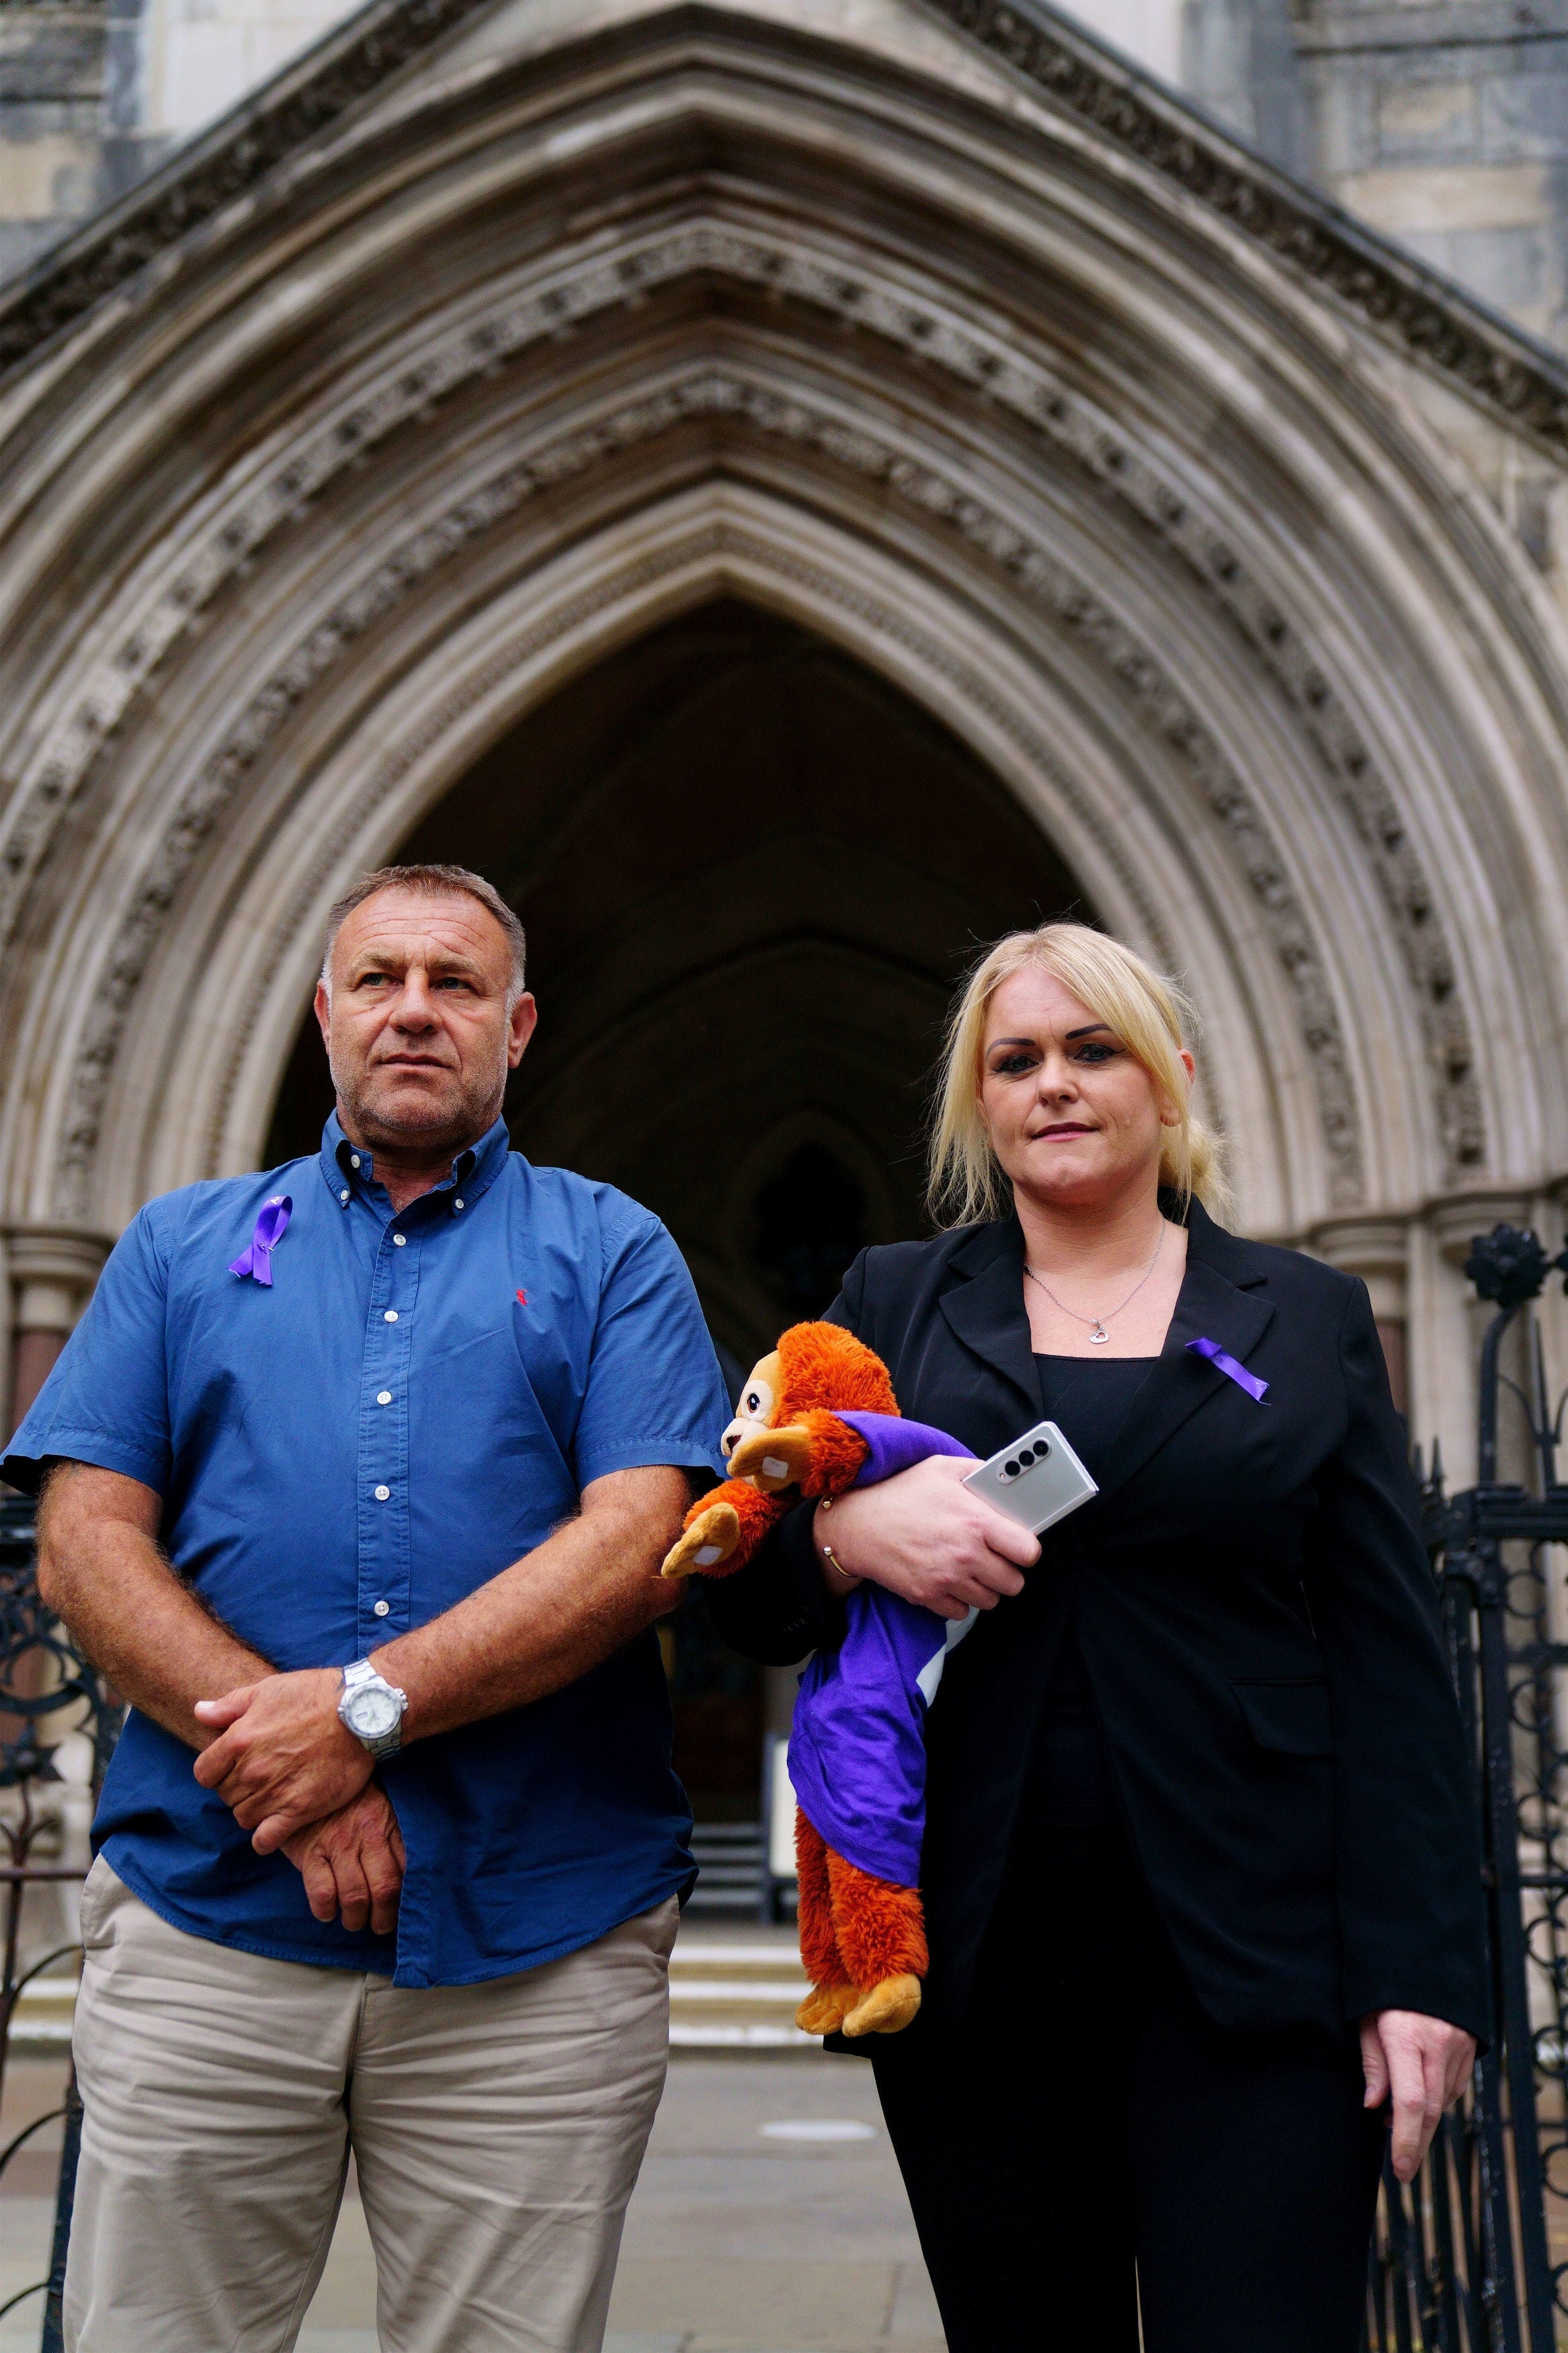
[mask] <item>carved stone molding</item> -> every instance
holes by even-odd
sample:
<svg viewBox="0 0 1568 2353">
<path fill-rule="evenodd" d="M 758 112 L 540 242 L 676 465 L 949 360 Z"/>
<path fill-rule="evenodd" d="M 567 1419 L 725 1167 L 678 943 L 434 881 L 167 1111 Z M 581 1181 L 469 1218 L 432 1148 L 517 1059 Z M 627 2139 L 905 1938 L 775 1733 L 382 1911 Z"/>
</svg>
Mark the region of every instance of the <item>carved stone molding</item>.
<svg viewBox="0 0 1568 2353">
<path fill-rule="evenodd" d="M 927 0 L 941 15 L 1073 115 L 1334 296 L 1382 338 L 1528 432 L 1560 462 L 1568 459 L 1568 372 L 1555 354 L 1472 306 L 1460 290 L 1240 145 L 1037 0 Z M 349 111 L 486 5 L 488 0 L 389 0 L 354 18 L 311 65 L 279 76 L 248 106 L 67 242 L 0 303 L 0 371 L 14 366 L 267 179 L 288 158 L 330 132 Z M 669 10 L 675 31 L 735 38 L 742 29 L 732 13 L 688 4 Z M 769 39 L 770 28 L 751 26 L 752 38 Z"/>
<path fill-rule="evenodd" d="M 1316 1090 L 1332 1204 L 1348 1209 L 1362 1198 L 1363 1155 L 1340 1021 L 1319 947 L 1264 816 L 1204 721 L 1152 649 L 1139 640 L 1091 585 L 1069 571 L 1054 552 L 934 465 L 796 393 L 784 394 L 734 369 L 702 366 L 595 421 L 555 438 L 395 550 L 296 647 L 250 703 L 184 800 L 122 925 L 82 1031 L 57 1171 L 58 1198 L 84 1203 L 102 1111 L 129 1005 L 179 881 L 251 765 L 296 704 L 355 641 L 449 554 L 533 497 L 695 419 L 715 419 L 793 442 L 883 487 L 925 519 L 959 533 L 1135 703 L 1196 783 L 1238 862 L 1293 992 Z"/>
<path fill-rule="evenodd" d="M 385 754 L 339 817 L 318 862 L 329 873 L 348 855 L 389 797 L 472 711 L 543 652 L 626 598 L 694 567 L 731 561 L 803 589 L 816 604 L 851 614 L 860 629 L 897 649 L 925 675 L 942 681 L 1015 748 L 1026 768 L 1044 780 L 1089 834 L 1121 886 L 1158 956 L 1168 965 L 1177 961 L 1163 913 L 1097 805 L 1060 764 L 1053 745 L 951 646 L 865 586 L 729 519 L 716 517 L 621 566 L 591 587 L 567 598 L 474 669 Z M 220 1167 L 231 1107 L 258 1016 L 316 898 L 308 892 L 270 935 L 267 956 L 237 1024 L 223 1082 L 216 1092 L 206 1142 L 208 1173 Z"/>
<path fill-rule="evenodd" d="M 938 10 L 1063 105 L 1331 294 L 1407 355 L 1522 427 L 1560 462 L 1568 458 L 1568 370 L 1555 353 L 1473 306 L 1457 286 L 1187 111 L 1178 97 L 1101 49 L 1088 32 L 1035 0 L 931 0 Z"/>
<path fill-rule="evenodd" d="M 76 794 L 106 741 L 198 613 L 256 556 L 264 541 L 341 472 L 462 384 L 587 318 L 695 273 L 736 280 L 844 319 L 952 375 L 1051 442 L 1183 563 L 1228 619 L 1288 702 L 1365 847 L 1410 976 L 1431 1060 L 1438 1129 L 1450 1175 L 1484 1162 L 1486 1141 L 1467 1017 L 1436 901 L 1404 821 L 1360 732 L 1303 636 L 1183 486 L 1157 469 L 1114 421 L 1019 343 L 954 312 L 931 287 L 910 288 L 802 246 L 721 221 L 694 221 L 653 236 L 613 256 L 559 268 L 387 365 L 380 382 L 313 421 L 264 476 L 238 491 L 171 577 L 153 588 L 117 648 L 101 661 L 47 744 L 29 804 L 16 814 L 0 866 L 0 934 L 61 806 Z M 1258 814 L 1233 777 L 1215 773 L 1210 739 L 1198 730 L 1191 755 L 1228 831 L 1247 843 L 1248 871 L 1266 897 L 1276 890 L 1279 859 L 1257 853 Z M 1313 997 L 1305 1034 L 1324 1039 L 1325 997 L 1307 981 L 1300 992 Z M 144 892 L 142 923 L 154 928 L 169 900 Z M 458 509 L 437 529 L 467 538 L 471 525 Z M 428 547 L 391 560 L 427 568 Z M 294 699 L 287 674 L 277 683 L 286 709 Z M 1189 733 L 1185 718 L 1173 723 L 1172 741 Z M 319 659 L 319 649 L 300 649 L 295 662 Z M 1301 952 L 1280 944 L 1289 970 Z M 249 725 L 266 725 L 266 711 L 247 714 Z"/>
</svg>

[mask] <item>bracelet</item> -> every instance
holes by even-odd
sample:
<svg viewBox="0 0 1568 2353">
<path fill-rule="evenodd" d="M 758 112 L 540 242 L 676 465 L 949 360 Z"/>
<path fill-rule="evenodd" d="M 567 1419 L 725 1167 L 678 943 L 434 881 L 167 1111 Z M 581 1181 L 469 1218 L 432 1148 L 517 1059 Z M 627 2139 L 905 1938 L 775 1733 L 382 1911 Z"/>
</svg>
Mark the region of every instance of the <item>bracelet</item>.
<svg viewBox="0 0 1568 2353">
<path fill-rule="evenodd" d="M 813 1527 L 817 1548 L 832 1572 L 854 1586 L 862 1581 L 858 1574 L 848 1570 L 838 1561 L 830 1543 Z M 825 1495 L 819 1499 L 818 1512 L 826 1512 L 831 1509 L 834 1498 Z"/>
</svg>

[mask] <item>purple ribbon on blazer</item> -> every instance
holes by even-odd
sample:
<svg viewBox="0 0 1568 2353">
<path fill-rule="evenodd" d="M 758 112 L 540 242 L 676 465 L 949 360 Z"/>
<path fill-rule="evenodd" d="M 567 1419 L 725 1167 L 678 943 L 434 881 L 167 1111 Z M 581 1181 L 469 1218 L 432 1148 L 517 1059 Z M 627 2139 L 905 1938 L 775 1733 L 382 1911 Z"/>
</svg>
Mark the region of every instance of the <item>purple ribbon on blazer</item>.
<svg viewBox="0 0 1568 2353">
<path fill-rule="evenodd" d="M 1186 1343 L 1187 1351 L 1204 1357 L 1259 1403 L 1263 1402 L 1269 1384 L 1253 1374 L 1212 1338 L 1199 1337 Z"/>
<path fill-rule="evenodd" d="M 291 1197 L 273 1197 L 266 1202 L 257 1218 L 251 1242 L 239 1258 L 230 1263 L 228 1271 L 237 1277 L 250 1276 L 259 1284 L 270 1288 L 272 1282 L 270 1255 L 289 1225 L 292 1207 Z"/>
</svg>

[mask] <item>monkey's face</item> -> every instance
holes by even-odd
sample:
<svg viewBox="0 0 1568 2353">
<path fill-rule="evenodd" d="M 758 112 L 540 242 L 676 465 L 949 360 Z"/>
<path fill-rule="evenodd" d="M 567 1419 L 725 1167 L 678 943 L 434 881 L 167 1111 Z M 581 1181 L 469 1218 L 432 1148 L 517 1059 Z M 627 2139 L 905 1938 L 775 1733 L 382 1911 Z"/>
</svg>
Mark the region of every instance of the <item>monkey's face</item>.
<svg viewBox="0 0 1568 2353">
<path fill-rule="evenodd" d="M 721 1451 L 727 1461 L 742 1439 L 773 1424 L 782 1377 L 779 1354 L 773 1350 L 758 1361 L 743 1384 L 734 1419 L 727 1426 L 721 1441 Z"/>
</svg>

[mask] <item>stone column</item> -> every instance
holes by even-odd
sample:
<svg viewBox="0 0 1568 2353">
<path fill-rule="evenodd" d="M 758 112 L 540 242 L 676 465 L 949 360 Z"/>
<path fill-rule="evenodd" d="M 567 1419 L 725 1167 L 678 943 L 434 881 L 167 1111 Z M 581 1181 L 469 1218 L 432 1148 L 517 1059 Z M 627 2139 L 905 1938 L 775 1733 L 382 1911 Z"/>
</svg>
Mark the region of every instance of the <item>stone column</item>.
<svg viewBox="0 0 1568 2353">
<path fill-rule="evenodd" d="M 1443 1261 L 1461 1274 L 1473 1240 L 1500 1223 L 1518 1229 L 1534 1224 L 1537 1205 L 1530 1194 L 1502 1190 L 1459 1195 L 1432 1205 L 1429 1224 Z M 1499 1398 L 1499 1471 L 1502 1480 L 1530 1482 L 1533 1458 L 1521 1418 L 1505 1387 Z M 1491 1303 L 1479 1301 L 1467 1282 L 1464 1297 L 1468 1343 L 1468 1412 L 1473 1421 L 1477 1391 L 1477 1375 L 1483 1335 L 1497 1309 Z M 1500 1362 L 1503 1376 L 1528 1388 L 1529 1364 L 1526 1339 L 1529 1317 L 1521 1315 L 1504 1341 Z"/>
<path fill-rule="evenodd" d="M 1408 1225 L 1403 1219 L 1363 1218 L 1337 1220 L 1313 1230 L 1310 1246 L 1314 1254 L 1366 1282 L 1384 1356 L 1394 1402 L 1402 1415 L 1409 1411 L 1408 1289 Z"/>
<path fill-rule="evenodd" d="M 15 1430 L 32 1404 L 87 1303 L 111 1246 L 108 1238 L 73 1227 L 13 1225 L 5 1235 L 14 1306 L 7 1433 Z"/>
</svg>

